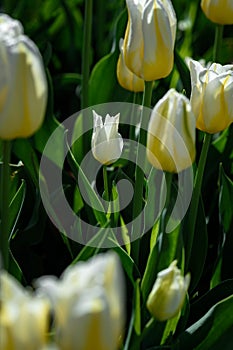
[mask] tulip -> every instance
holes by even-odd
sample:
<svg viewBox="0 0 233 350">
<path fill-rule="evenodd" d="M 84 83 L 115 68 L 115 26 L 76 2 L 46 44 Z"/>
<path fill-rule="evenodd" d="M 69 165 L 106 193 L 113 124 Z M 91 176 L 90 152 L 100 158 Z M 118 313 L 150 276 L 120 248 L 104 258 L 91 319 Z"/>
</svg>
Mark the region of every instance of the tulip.
<svg viewBox="0 0 233 350">
<path fill-rule="evenodd" d="M 162 78 L 168 76 L 173 68 L 174 56 L 174 46 L 176 34 L 176 16 L 172 4 L 170 0 L 126 0 L 129 17 L 124 42 L 124 57 L 127 67 L 135 74 L 146 81 L 150 81 Z"/>
<path fill-rule="evenodd" d="M 192 109 L 197 120 L 196 124 L 197 128 L 208 133 L 214 133 L 219 132 L 227 128 L 233 121 L 233 65 L 227 65 L 223 66 L 214 62 L 208 69 L 203 67 L 199 62 L 190 59 L 189 64 L 191 75 L 192 90 L 191 95 L 191 101 Z"/>
<path fill-rule="evenodd" d="M 144 91 L 144 80 L 140 78 L 133 73 L 129 70 L 125 63 L 123 48 L 123 39 L 121 39 L 120 42 L 120 54 L 117 65 L 117 76 L 119 84 L 124 88 L 130 91 L 137 92 Z"/>
<path fill-rule="evenodd" d="M 195 118 L 192 112 L 189 100 L 183 95 L 177 92 L 173 89 L 170 89 L 165 95 L 155 106 L 152 112 L 148 127 L 147 146 L 147 158 L 154 167 L 171 173 L 175 172 L 177 173 L 191 166 L 195 158 Z"/>
<path fill-rule="evenodd" d="M 118 132 L 120 113 L 112 117 L 108 114 L 103 125 L 102 117 L 93 110 L 93 120 L 94 128 L 93 126 L 92 145 L 92 151 L 94 158 L 98 160 L 100 163 L 108 165 L 116 161 L 121 155 L 123 147 L 123 140 L 121 136 Z"/>
<path fill-rule="evenodd" d="M 48 276 L 40 278 L 37 282 L 41 292 L 46 293 L 50 299 L 54 309 L 55 315 L 55 321 L 56 341 L 60 350 L 116 350 L 120 342 L 124 324 L 124 291 L 122 271 L 117 255 L 113 253 L 107 253 L 105 254 L 100 254 L 86 262 L 80 262 L 75 265 L 68 268 L 62 275 L 60 280 L 55 279 Z"/>
<path fill-rule="evenodd" d="M 5 272 L 1 272 L 0 277 L 1 288 L 0 293 L 0 302 L 1 306 L 0 311 L 0 338 L 1 348 L 5 350 L 40 350 L 45 344 L 47 340 L 47 336 L 49 319 L 49 304 L 47 300 L 31 294 L 27 291 L 12 277 Z"/>
<path fill-rule="evenodd" d="M 233 24 L 233 4 L 232 0 L 202 0 L 201 3 L 201 7 L 207 18 L 214 22 L 218 24 L 227 25 Z"/>
<path fill-rule="evenodd" d="M 159 272 L 156 280 L 147 301 L 147 307 L 153 317 L 160 321 L 165 321 L 172 318 L 177 315 L 180 311 L 184 303 L 185 297 L 189 286 L 190 280 L 190 276 L 188 273 L 184 278 L 181 274 L 181 271 L 177 267 L 177 261 L 173 261 L 169 267 Z"/>
<path fill-rule="evenodd" d="M 12 19 L 7 15 L 1 14 L 0 17 L 0 109 L 0 138 L 7 140 L 24 137 L 29 137 L 38 130 L 42 123 L 44 118 L 47 100 L 47 84 L 46 77 L 41 56 L 37 47 L 28 37 L 23 34 L 23 29 L 21 23 Z"/>
</svg>

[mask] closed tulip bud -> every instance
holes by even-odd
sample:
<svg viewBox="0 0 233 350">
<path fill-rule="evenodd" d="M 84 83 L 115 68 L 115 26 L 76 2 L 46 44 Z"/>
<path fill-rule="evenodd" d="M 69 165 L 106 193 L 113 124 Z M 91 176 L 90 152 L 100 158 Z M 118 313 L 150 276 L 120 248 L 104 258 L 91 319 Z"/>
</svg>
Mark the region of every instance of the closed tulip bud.
<svg viewBox="0 0 233 350">
<path fill-rule="evenodd" d="M 23 35 L 23 29 L 21 23 L 12 19 L 8 15 L 1 14 L 0 17 L 0 138 L 7 140 L 24 137 L 29 137 L 38 130 L 42 123 L 44 118 L 47 100 L 47 83 L 41 56 L 37 47 L 27 36 Z"/>
<path fill-rule="evenodd" d="M 184 278 L 181 274 L 181 271 L 176 267 L 177 261 L 173 261 L 168 268 L 163 270 L 158 273 L 157 278 L 150 294 L 147 301 L 147 307 L 153 317 L 160 321 L 165 321 L 170 319 L 177 315 L 180 311 L 184 303 L 185 297 L 189 286 L 190 280 L 190 276 L 188 273 Z"/>
<path fill-rule="evenodd" d="M 202 0 L 201 3 L 201 7 L 203 11 L 207 17 L 209 19 L 213 22 L 224 25 L 228 25 L 233 24 L 233 4 L 232 0 Z"/>
<path fill-rule="evenodd" d="M 127 67 L 135 74 L 146 81 L 150 81 L 162 78 L 168 76 L 173 67 L 174 55 L 174 46 L 176 34 L 176 16 L 172 4 L 170 0 L 127 0 L 128 15 L 129 17 L 124 42 L 124 57 Z"/>
<path fill-rule="evenodd" d="M 121 136 L 118 132 L 120 114 L 111 117 L 108 113 L 103 124 L 102 117 L 93 110 L 93 121 L 94 127 L 93 125 L 92 146 L 92 151 L 94 158 L 100 162 L 100 163 L 108 165 L 116 161 L 121 155 L 123 147 L 123 140 Z"/>
<path fill-rule="evenodd" d="M 48 301 L 36 295 L 32 295 L 27 291 L 12 277 L 5 272 L 1 272 L 0 277 L 1 288 L 0 291 L 0 340 L 1 349 L 8 350 L 23 350 L 27 349 L 34 350 L 40 350 L 45 344 L 47 340 L 47 336 L 49 325 L 49 311 L 50 309 Z"/>
<path fill-rule="evenodd" d="M 208 133 L 214 133 L 219 132 L 227 128 L 233 121 L 233 65 L 227 65 L 223 66 L 214 62 L 208 69 L 203 67 L 199 62 L 190 59 L 189 64 L 191 75 L 192 90 L 191 95 L 191 101 L 192 109 L 197 120 L 196 125 L 198 129 Z"/>
<path fill-rule="evenodd" d="M 63 274 L 60 280 L 57 280 L 48 276 L 40 278 L 37 283 L 42 293 L 46 293 L 51 300 L 55 313 L 55 321 L 56 341 L 60 350 L 116 350 L 120 344 L 123 331 L 125 317 L 124 300 L 124 292 L 123 275 L 118 257 L 115 253 L 107 253 L 105 254 L 100 254 L 86 262 L 80 262 L 75 265 L 68 268 Z"/>
<path fill-rule="evenodd" d="M 148 127 L 147 146 L 147 157 L 151 164 L 156 168 L 173 173 L 177 173 L 191 166 L 195 158 L 195 118 L 192 112 L 189 100 L 183 95 L 177 92 L 173 89 L 170 89 L 161 100 L 158 101 L 152 112 Z"/>
<path fill-rule="evenodd" d="M 117 65 L 117 76 L 119 84 L 124 88 L 130 91 L 137 92 L 144 91 L 144 80 L 140 78 L 133 73 L 129 70 L 125 63 L 123 49 L 123 39 L 121 39 L 120 42 L 120 54 Z"/>
</svg>

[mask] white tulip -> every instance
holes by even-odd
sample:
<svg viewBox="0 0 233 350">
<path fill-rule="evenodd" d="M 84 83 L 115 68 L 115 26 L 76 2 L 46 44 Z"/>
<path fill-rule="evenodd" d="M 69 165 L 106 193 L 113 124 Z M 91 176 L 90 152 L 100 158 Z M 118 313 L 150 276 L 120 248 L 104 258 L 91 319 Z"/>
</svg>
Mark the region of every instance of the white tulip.
<svg viewBox="0 0 233 350">
<path fill-rule="evenodd" d="M 165 77 L 169 75 L 173 67 L 174 57 L 174 48 L 176 33 L 176 16 L 171 0 L 126 0 L 129 17 L 124 40 L 124 59 L 126 64 L 131 71 L 139 77 L 147 81 L 151 81 Z"/>
<path fill-rule="evenodd" d="M 55 324 L 56 340 L 61 350 L 116 350 L 118 346 L 123 330 L 125 316 L 124 303 L 124 291 L 123 278 L 120 263 L 117 255 L 113 253 L 107 253 L 98 255 L 92 258 L 87 262 L 79 262 L 75 265 L 68 268 L 62 275 L 60 280 L 48 276 L 38 279 L 37 284 L 42 292 L 49 296 L 53 306 L 55 314 Z"/>
<path fill-rule="evenodd" d="M 0 302 L 1 306 L 0 311 L 0 344 L 3 345 L 2 349 L 7 350 L 40 350 L 46 343 L 49 324 L 49 312 L 50 308 L 49 303 L 46 299 L 40 297 L 32 294 L 21 286 L 14 278 L 4 271 L 0 271 Z"/>
<path fill-rule="evenodd" d="M 147 307 L 150 312 L 154 317 L 160 321 L 164 321 L 174 317 L 181 309 L 184 303 L 185 297 L 189 286 L 190 280 L 190 276 L 188 273 L 184 278 L 181 274 L 181 271 L 176 267 L 177 261 L 173 261 L 168 268 L 163 270 L 158 273 L 157 278 L 150 294 L 147 301 Z"/>
<path fill-rule="evenodd" d="M 223 65 L 216 63 L 214 63 L 208 68 L 203 67 L 198 61 L 190 60 L 189 64 L 191 75 L 192 90 L 191 95 L 191 101 L 192 109 L 196 118 L 196 125 L 198 129 L 210 133 L 214 133 L 219 132 L 227 128 L 233 121 L 233 65 Z"/>
<path fill-rule="evenodd" d="M 93 124 L 92 147 L 92 151 L 94 158 L 98 160 L 101 164 L 110 164 L 116 161 L 121 155 L 123 147 L 123 140 L 121 136 L 118 132 L 120 114 L 111 117 L 108 113 L 106 116 L 104 124 L 101 116 L 94 111 L 93 112 Z"/>
<path fill-rule="evenodd" d="M 23 34 L 23 28 L 21 23 L 4 14 L 0 14 L 0 138 L 7 140 L 23 137 L 29 137 L 38 130 L 42 123 L 44 118 L 47 100 L 47 82 L 43 64 L 42 58 L 38 49 L 34 43 L 29 38 Z"/>
</svg>

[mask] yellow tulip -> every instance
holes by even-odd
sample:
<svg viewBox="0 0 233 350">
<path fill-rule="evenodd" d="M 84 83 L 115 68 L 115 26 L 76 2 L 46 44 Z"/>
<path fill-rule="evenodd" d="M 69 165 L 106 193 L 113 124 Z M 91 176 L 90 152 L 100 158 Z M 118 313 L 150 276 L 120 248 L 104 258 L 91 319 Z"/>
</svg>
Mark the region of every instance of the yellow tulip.
<svg viewBox="0 0 233 350">
<path fill-rule="evenodd" d="M 173 172 L 177 173 L 191 166 L 195 158 L 195 118 L 192 112 L 189 100 L 183 95 L 177 92 L 173 89 L 170 89 L 158 103 L 157 103 L 152 112 L 148 127 L 147 146 L 147 157 L 151 164 L 156 168 L 173 173 Z"/>
<path fill-rule="evenodd" d="M 144 91 L 144 80 L 140 78 L 133 73 L 129 70 L 125 63 L 124 57 L 123 46 L 123 39 L 121 39 L 120 42 L 120 53 L 117 65 L 117 76 L 119 84 L 124 88 L 130 91 L 137 92 Z"/>
<path fill-rule="evenodd" d="M 5 272 L 1 270 L 0 279 L 1 286 L 0 301 L 1 306 L 0 311 L 0 341 L 1 349 L 8 350 L 40 350 L 46 344 L 49 324 L 49 309 L 50 309 L 48 301 L 30 293 L 21 286 L 15 279 Z"/>
<path fill-rule="evenodd" d="M 116 161 L 121 155 L 123 147 L 123 140 L 121 136 L 118 132 L 120 114 L 111 117 L 108 113 L 103 124 L 101 116 L 94 111 L 93 112 L 93 125 L 92 144 L 91 142 L 92 147 L 92 151 L 94 158 L 103 164 L 110 164 Z"/>
<path fill-rule="evenodd" d="M 228 25 L 233 24 L 233 4 L 232 0 L 202 0 L 201 3 L 201 7 L 203 11 L 207 17 L 209 19 L 213 22 L 224 25 Z"/>
<path fill-rule="evenodd" d="M 208 133 L 217 133 L 227 128 L 233 121 L 233 65 L 227 65 L 223 66 L 214 62 L 208 69 L 203 67 L 199 62 L 190 59 L 189 64 L 191 75 L 192 90 L 191 95 L 191 101 L 192 109 L 197 120 L 196 124 L 197 128 Z"/>
<path fill-rule="evenodd" d="M 184 278 L 181 274 L 181 271 L 176 267 L 177 261 L 173 261 L 168 268 L 163 270 L 158 273 L 157 278 L 150 294 L 147 301 L 147 307 L 153 317 L 160 321 L 165 321 L 172 318 L 177 315 L 180 311 L 184 303 L 185 297 L 189 286 L 190 280 L 190 276 L 188 273 Z"/>
<path fill-rule="evenodd" d="M 38 130 L 42 123 L 44 118 L 47 100 L 47 83 L 41 56 L 37 47 L 28 37 L 24 35 L 22 26 L 19 21 L 14 20 L 7 15 L 1 14 L 0 17 L 0 138 L 7 140 L 24 137 L 29 137 Z"/>
<path fill-rule="evenodd" d="M 80 262 L 75 265 L 68 268 L 63 274 L 60 280 L 57 280 L 48 276 L 40 278 L 37 283 L 42 293 L 46 293 L 51 300 L 55 313 L 55 330 L 56 334 L 55 338 L 60 350 L 114 350 L 118 349 L 123 331 L 125 315 L 124 302 L 124 289 L 122 272 L 119 260 L 117 255 L 113 253 L 107 253 L 105 254 L 100 254 L 86 262 Z"/>
<path fill-rule="evenodd" d="M 129 17 L 124 42 L 124 57 L 127 67 L 135 74 L 146 81 L 150 81 L 162 78 L 168 76 L 173 67 L 174 55 L 174 47 L 176 32 L 176 16 L 172 4 L 170 0 L 127 0 L 128 15 Z"/>
</svg>

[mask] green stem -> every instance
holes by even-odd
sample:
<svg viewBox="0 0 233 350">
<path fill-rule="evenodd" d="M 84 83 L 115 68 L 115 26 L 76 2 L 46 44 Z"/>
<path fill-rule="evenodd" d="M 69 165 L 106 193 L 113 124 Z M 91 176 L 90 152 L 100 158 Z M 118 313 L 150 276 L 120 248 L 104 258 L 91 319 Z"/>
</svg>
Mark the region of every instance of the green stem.
<svg viewBox="0 0 233 350">
<path fill-rule="evenodd" d="M 146 155 L 145 154 L 145 149 L 141 146 L 146 146 L 147 132 L 144 128 L 141 128 L 140 131 L 138 144 L 139 146 L 137 152 L 136 166 L 135 175 L 135 192 L 133 202 L 133 219 L 137 217 L 142 210 L 143 206 L 143 192 L 144 174 L 142 169 L 138 165 L 140 159 L 144 159 Z M 151 105 L 152 90 L 153 82 L 145 82 L 145 86 L 142 105 L 149 108 Z M 140 243 L 138 238 L 131 245 L 131 249 L 132 255 L 136 264 L 138 263 L 139 255 L 139 247 Z M 132 241 L 136 235 L 138 237 L 138 234 L 135 235 L 135 230 L 141 230 L 140 226 L 135 228 L 133 224 L 132 231 Z M 143 112 L 142 110 L 141 125 L 143 120 Z"/>
<path fill-rule="evenodd" d="M 88 107 L 89 100 L 88 95 L 88 88 L 90 72 L 91 39 L 92 31 L 92 18 L 93 0 L 85 0 L 85 7 L 84 30 L 83 38 L 82 53 L 82 73 L 81 96 L 81 106 L 82 110 Z M 82 154 L 85 155 L 89 148 L 89 137 L 83 137 L 82 146 Z M 89 125 L 87 117 L 83 111 L 83 132 L 87 131 Z"/>
<path fill-rule="evenodd" d="M 195 177 L 193 194 L 190 206 L 188 218 L 188 227 L 189 229 L 187 233 L 189 237 L 188 237 L 186 249 L 186 268 L 188 271 L 192 248 L 194 238 L 196 221 L 201 191 L 203 177 L 207 156 L 211 141 L 213 135 L 206 133 L 204 139 L 201 153 L 197 170 Z M 213 53 L 213 60 L 214 62 L 218 61 L 221 49 L 222 43 L 224 25 L 216 25 L 215 30 L 215 37 Z"/>
<path fill-rule="evenodd" d="M 11 150 L 11 141 L 3 141 L 3 162 L 2 166 L 1 187 L 1 223 L 0 242 L 0 246 L 3 262 L 3 266 L 7 271 L 9 267 L 9 202 L 10 180 L 10 166 L 9 166 Z"/>
<path fill-rule="evenodd" d="M 194 238 L 196 221 L 197 216 L 198 208 L 201 192 L 202 183 L 205 166 L 208 152 L 211 141 L 212 135 L 207 133 L 206 133 L 204 137 L 204 139 L 200 157 L 196 174 L 195 178 L 194 187 L 189 213 L 189 232 L 187 232 L 188 236 L 186 252 L 186 265 L 188 268 L 190 259 L 192 248 Z"/>
<path fill-rule="evenodd" d="M 103 165 L 103 172 L 104 188 L 104 199 L 109 202 L 110 198 L 109 197 L 108 179 L 107 170 L 107 166 L 105 165 Z"/>
<path fill-rule="evenodd" d="M 168 172 L 165 172 L 166 191 L 166 198 L 164 208 L 161 213 L 160 216 L 160 225 L 159 232 L 163 234 L 164 236 L 166 233 L 166 228 L 171 212 L 170 204 L 171 196 L 171 192 L 172 184 L 173 174 Z M 163 192 L 161 192 L 162 197 L 163 196 Z M 162 245 L 163 243 L 164 239 L 163 241 L 162 239 Z"/>
<path fill-rule="evenodd" d="M 133 95 L 133 99 L 132 103 L 133 103 L 131 115 L 130 121 L 129 138 L 129 139 L 134 141 L 135 139 L 135 125 L 134 116 L 135 118 L 134 114 L 134 110 L 137 98 L 137 94 L 135 91 Z"/>
<path fill-rule="evenodd" d="M 90 71 L 90 50 L 91 44 L 92 22 L 92 16 L 93 0 L 86 0 L 85 3 L 85 9 L 84 30 L 83 40 L 82 57 L 82 93 L 81 108 L 83 109 L 87 107 L 88 105 L 88 86 Z"/>
<path fill-rule="evenodd" d="M 223 33 L 224 26 L 223 25 L 219 25 L 217 24 L 215 28 L 215 36 L 213 52 L 213 60 L 214 62 L 218 62 L 219 60 L 222 43 Z"/>
</svg>

